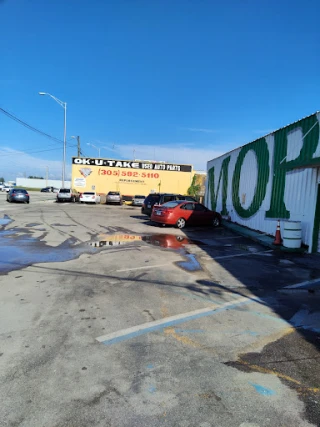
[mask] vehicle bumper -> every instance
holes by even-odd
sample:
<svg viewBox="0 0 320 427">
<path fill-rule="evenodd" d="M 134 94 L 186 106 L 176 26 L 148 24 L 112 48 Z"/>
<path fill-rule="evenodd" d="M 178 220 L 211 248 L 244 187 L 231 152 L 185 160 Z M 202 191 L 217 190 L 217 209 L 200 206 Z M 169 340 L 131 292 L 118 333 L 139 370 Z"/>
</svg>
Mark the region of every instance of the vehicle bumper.
<svg viewBox="0 0 320 427">
<path fill-rule="evenodd" d="M 18 202 L 24 203 L 29 202 L 29 197 L 22 197 L 18 198 L 16 197 L 12 197 L 11 200 L 15 202 L 16 202 L 20 203 Z"/>
</svg>

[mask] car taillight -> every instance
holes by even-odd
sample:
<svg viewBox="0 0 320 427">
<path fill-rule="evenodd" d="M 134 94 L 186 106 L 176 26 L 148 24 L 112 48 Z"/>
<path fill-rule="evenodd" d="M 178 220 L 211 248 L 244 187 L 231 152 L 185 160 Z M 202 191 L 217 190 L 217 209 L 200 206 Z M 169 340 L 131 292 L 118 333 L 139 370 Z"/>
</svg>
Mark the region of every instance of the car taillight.
<svg viewBox="0 0 320 427">
<path fill-rule="evenodd" d="M 164 211 L 163 209 L 164 213 L 168 214 L 173 212 L 173 210 L 171 209 L 164 209 Z"/>
<path fill-rule="evenodd" d="M 29 194 L 27 193 L 24 195 L 29 196 Z"/>
<path fill-rule="evenodd" d="M 92 199 L 95 199 L 95 196 L 92 196 Z"/>
</svg>

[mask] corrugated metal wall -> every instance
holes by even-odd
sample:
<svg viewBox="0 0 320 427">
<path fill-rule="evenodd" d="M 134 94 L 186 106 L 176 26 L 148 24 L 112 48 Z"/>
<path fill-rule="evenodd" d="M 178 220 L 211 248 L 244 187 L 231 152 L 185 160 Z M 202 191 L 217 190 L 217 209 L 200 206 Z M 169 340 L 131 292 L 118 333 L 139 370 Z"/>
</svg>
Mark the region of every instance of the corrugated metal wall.
<svg viewBox="0 0 320 427">
<path fill-rule="evenodd" d="M 17 188 L 18 186 L 37 189 L 42 188 L 49 186 L 50 186 L 61 189 L 62 185 L 62 181 L 60 180 L 40 179 L 22 178 L 18 177 L 17 179 L 16 177 L 16 184 Z M 69 181 L 65 181 L 65 188 L 70 188 L 71 182 Z"/>
<path fill-rule="evenodd" d="M 282 219 L 281 224 L 283 228 L 284 219 L 302 221 L 302 241 L 311 248 L 318 183 L 318 170 L 320 150 L 319 129 L 320 114 L 317 113 L 249 144 L 208 162 L 208 175 L 206 193 L 206 205 L 211 209 L 215 208 L 219 212 L 226 216 L 230 216 L 232 221 L 256 230 L 274 235 L 276 226 L 277 215 Z M 314 167 L 302 167 L 310 163 Z M 279 169 L 286 168 L 284 173 Z"/>
</svg>

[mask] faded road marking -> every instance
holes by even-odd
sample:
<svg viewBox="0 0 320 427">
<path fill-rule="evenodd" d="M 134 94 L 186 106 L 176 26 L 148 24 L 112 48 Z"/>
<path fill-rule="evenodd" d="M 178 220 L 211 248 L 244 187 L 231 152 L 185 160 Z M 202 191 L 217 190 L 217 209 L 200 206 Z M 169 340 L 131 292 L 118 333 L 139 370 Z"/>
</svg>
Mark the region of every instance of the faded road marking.
<svg viewBox="0 0 320 427">
<path fill-rule="evenodd" d="M 222 259 L 223 259 L 246 256 L 262 254 L 273 252 L 273 250 L 266 250 L 268 251 L 254 252 L 249 252 L 241 254 L 236 254 L 232 255 L 220 256 L 212 258 L 215 260 Z"/>
<path fill-rule="evenodd" d="M 166 264 L 156 265 L 150 265 L 146 266 L 136 267 L 125 269 L 116 270 L 116 272 L 124 272 L 136 270 L 143 269 L 157 268 L 166 266 L 170 265 L 167 263 Z"/>
<path fill-rule="evenodd" d="M 296 284 L 287 286 L 282 289 L 293 289 L 302 288 L 306 287 L 310 285 L 319 285 L 320 287 L 320 278 L 316 279 L 315 279 L 298 283 Z"/>
<path fill-rule="evenodd" d="M 320 392 L 320 388 L 310 387 L 306 387 L 301 384 L 301 382 L 289 376 L 276 371 L 277 370 L 273 370 L 249 363 L 240 359 L 239 358 L 238 363 L 242 364 L 255 371 L 261 372 L 262 373 L 274 375 L 289 382 L 293 383 L 300 386 L 298 389 L 300 391 L 310 391 L 314 393 L 318 393 Z"/>
<path fill-rule="evenodd" d="M 249 382 L 249 384 L 253 386 L 258 393 L 265 396 L 271 396 L 275 394 L 276 393 L 272 390 L 255 383 Z"/>
<path fill-rule="evenodd" d="M 257 299 L 253 300 L 251 298 L 244 297 L 227 302 L 217 307 L 210 307 L 189 312 L 174 316 L 169 317 L 129 328 L 115 332 L 96 338 L 96 340 L 106 345 L 113 344 L 133 338 L 152 332 L 158 331 L 168 327 L 172 327 L 179 324 L 209 316 L 216 314 L 229 308 L 234 308 L 239 306 L 239 305 L 252 303 L 257 301 Z"/>
</svg>

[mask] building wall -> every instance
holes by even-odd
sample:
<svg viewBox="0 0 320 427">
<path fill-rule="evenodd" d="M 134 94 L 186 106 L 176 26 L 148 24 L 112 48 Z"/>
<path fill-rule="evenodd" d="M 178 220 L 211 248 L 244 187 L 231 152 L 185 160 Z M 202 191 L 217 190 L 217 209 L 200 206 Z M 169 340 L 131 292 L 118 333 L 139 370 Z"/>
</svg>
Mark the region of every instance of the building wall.
<svg viewBox="0 0 320 427">
<path fill-rule="evenodd" d="M 49 187 L 61 188 L 62 186 L 62 181 L 60 180 L 40 179 L 22 178 L 18 177 L 17 179 L 16 177 L 16 186 L 19 187 L 35 188 L 37 189 L 46 187 L 51 186 Z M 70 188 L 71 182 L 69 181 L 65 181 L 65 188 Z"/>
<path fill-rule="evenodd" d="M 276 227 L 276 221 L 280 218 L 282 228 L 284 220 L 294 220 L 302 222 L 302 239 L 311 249 L 312 243 L 316 202 L 318 187 L 318 168 L 320 164 L 320 151 L 319 126 L 320 114 L 316 113 L 266 136 L 213 160 L 209 161 L 207 166 L 208 172 L 206 198 L 207 206 L 222 213 L 233 221 L 250 228 L 274 235 Z"/>
<path fill-rule="evenodd" d="M 81 192 L 94 190 L 101 194 L 105 194 L 111 191 L 120 191 L 122 195 L 143 195 L 147 196 L 150 192 L 172 192 L 186 194 L 192 180 L 193 172 L 191 165 L 181 165 L 143 161 L 104 159 L 80 158 L 72 158 L 72 187 Z"/>
</svg>

